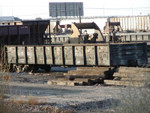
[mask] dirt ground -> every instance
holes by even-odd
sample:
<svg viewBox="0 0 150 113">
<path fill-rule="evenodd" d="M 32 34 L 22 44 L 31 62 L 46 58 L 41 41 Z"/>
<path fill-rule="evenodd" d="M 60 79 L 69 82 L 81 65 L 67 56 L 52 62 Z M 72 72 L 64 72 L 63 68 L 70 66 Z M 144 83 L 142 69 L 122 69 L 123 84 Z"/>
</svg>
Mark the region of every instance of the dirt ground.
<svg viewBox="0 0 150 113">
<path fill-rule="evenodd" d="M 10 75 L 10 80 L 5 84 L 9 87 L 7 87 L 6 100 L 11 101 L 9 100 L 21 101 L 25 101 L 29 102 L 30 100 L 34 101 L 38 104 L 34 104 L 34 108 L 33 106 L 25 105 L 21 105 L 17 108 L 23 109 L 27 112 L 32 113 L 48 113 L 48 110 L 53 108 L 58 109 L 64 110 L 71 109 L 71 111 L 65 113 L 70 113 L 74 111 L 78 113 L 98 113 L 102 112 L 109 113 L 114 113 L 114 109 L 113 111 L 114 106 L 118 106 L 122 93 L 126 93 L 127 87 L 106 86 L 97 84 L 98 85 L 90 86 L 60 86 L 48 85 L 46 81 L 51 80 L 63 75 L 63 73 L 67 71 L 68 70 L 54 69 L 53 69 L 51 73 L 3 73 L 3 75 Z M 10 103 L 11 107 L 15 105 Z M 47 111 L 42 110 L 45 108 Z M 74 69 L 76 68 L 71 68 Z"/>
</svg>

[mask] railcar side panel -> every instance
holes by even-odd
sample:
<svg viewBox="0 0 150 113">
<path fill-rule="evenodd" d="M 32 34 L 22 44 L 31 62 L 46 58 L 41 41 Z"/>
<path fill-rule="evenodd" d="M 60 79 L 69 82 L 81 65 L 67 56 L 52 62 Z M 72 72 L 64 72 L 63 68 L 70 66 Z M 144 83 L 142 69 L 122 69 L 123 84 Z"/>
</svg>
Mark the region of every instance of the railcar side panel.
<svg viewBox="0 0 150 113">
<path fill-rule="evenodd" d="M 65 65 L 74 65 L 73 60 L 74 60 L 73 57 L 73 46 L 65 46 L 64 49 L 65 63 Z"/>
<path fill-rule="evenodd" d="M 40 46 L 36 47 L 36 54 L 37 64 L 45 64 L 44 51 L 44 47 L 43 46 Z"/>
<path fill-rule="evenodd" d="M 18 63 L 21 64 L 26 64 L 26 57 L 25 53 L 26 55 L 25 51 L 25 47 L 17 47 L 17 51 L 19 52 L 17 52 L 18 58 Z"/>
<path fill-rule="evenodd" d="M 54 46 L 54 57 L 55 65 L 63 65 L 63 61 L 62 50 L 62 46 Z"/>
<path fill-rule="evenodd" d="M 86 65 L 96 65 L 96 61 L 95 63 L 96 58 L 94 57 L 96 57 L 95 50 L 95 46 L 86 46 Z"/>
<path fill-rule="evenodd" d="M 52 51 L 52 47 L 50 46 L 46 46 L 45 49 L 46 59 L 46 63 L 50 65 L 54 64 L 53 63 Z"/>
<path fill-rule="evenodd" d="M 75 64 L 78 65 L 84 65 L 84 56 L 83 51 L 84 53 L 83 48 L 83 46 L 75 46 Z"/>
<path fill-rule="evenodd" d="M 110 45 L 111 60 L 111 64 L 116 65 L 129 65 L 131 63 L 137 63 L 139 65 L 146 64 L 147 62 L 147 48 L 146 50 L 147 46 L 146 43 L 142 43 L 144 44 L 116 44 Z"/>
<path fill-rule="evenodd" d="M 36 64 L 35 53 L 35 48 L 32 46 L 27 46 L 27 63 L 30 64 Z"/>
<path fill-rule="evenodd" d="M 110 62 L 110 58 L 109 53 L 110 55 L 109 50 L 109 45 L 107 46 L 97 46 L 98 62 L 98 65 L 102 66 L 100 65 L 104 66 L 108 66 L 111 65 Z"/>
<path fill-rule="evenodd" d="M 9 64 L 14 63 L 16 63 L 16 58 L 17 60 L 16 53 L 16 47 L 14 46 L 11 47 L 11 46 L 7 48 L 7 57 L 8 59 L 7 60 Z"/>
</svg>

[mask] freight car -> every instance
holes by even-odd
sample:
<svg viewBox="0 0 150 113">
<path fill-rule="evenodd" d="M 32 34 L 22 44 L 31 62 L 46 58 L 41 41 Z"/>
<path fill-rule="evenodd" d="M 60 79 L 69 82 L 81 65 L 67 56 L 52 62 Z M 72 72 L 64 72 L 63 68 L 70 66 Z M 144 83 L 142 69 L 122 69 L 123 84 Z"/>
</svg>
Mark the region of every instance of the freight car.
<svg viewBox="0 0 150 113">
<path fill-rule="evenodd" d="M 122 26 L 123 31 L 130 32 L 150 32 L 150 16 L 148 15 L 143 16 L 145 15 L 141 16 L 124 16 L 112 17 L 108 18 L 108 21 L 111 22 L 120 22 L 121 28 Z"/>
<path fill-rule="evenodd" d="M 26 70 L 24 69 L 29 69 L 36 70 L 39 68 L 43 68 L 47 71 L 49 71 L 51 66 L 103 66 L 123 66 L 134 65 L 142 66 L 146 64 L 147 64 L 147 44 L 145 43 L 93 43 L 91 44 L 73 44 L 53 45 L 11 45 L 5 46 L 5 54 L 7 63 L 10 65 L 12 70 L 20 72 Z"/>
<path fill-rule="evenodd" d="M 47 28 L 49 24 L 50 20 L 25 20 L 27 21 L 15 22 L 9 23 L 5 22 L 1 25 L 0 26 L 0 44 L 1 46 L 6 45 L 23 45 L 32 44 L 36 44 L 41 45 L 39 44 L 44 44 L 45 39 L 46 40 L 48 41 L 51 39 L 49 38 L 44 37 L 45 33 L 45 31 Z M 51 33 L 47 32 L 48 35 L 51 35 L 49 34 Z"/>
</svg>

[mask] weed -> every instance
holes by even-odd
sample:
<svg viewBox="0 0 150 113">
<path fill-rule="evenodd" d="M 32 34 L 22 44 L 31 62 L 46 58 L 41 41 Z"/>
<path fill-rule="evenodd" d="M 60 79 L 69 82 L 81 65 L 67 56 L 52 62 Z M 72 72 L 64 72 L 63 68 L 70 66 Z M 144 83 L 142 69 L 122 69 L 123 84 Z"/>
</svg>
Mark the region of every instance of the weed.
<svg viewBox="0 0 150 113">
<path fill-rule="evenodd" d="M 36 105 L 40 103 L 39 102 L 38 99 L 34 96 L 30 95 L 28 100 L 28 104 L 32 105 Z"/>
<path fill-rule="evenodd" d="M 149 109 L 150 103 L 150 92 L 149 88 L 145 88 L 133 87 L 129 87 L 127 91 L 125 92 L 126 91 L 121 91 L 124 92 L 121 97 L 121 102 L 119 106 L 115 109 L 116 112 L 114 113 L 150 113 L 150 107 Z"/>
</svg>

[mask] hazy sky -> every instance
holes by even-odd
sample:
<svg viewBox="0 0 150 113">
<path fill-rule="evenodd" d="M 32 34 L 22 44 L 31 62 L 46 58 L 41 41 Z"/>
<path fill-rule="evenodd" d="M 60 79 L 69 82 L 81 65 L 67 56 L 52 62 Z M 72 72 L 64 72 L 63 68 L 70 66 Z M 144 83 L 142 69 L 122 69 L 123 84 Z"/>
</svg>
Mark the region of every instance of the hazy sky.
<svg viewBox="0 0 150 113">
<path fill-rule="evenodd" d="M 145 15 L 150 14 L 150 0 L 75 0 L 77 1 L 73 0 L 0 0 L 0 16 L 13 16 L 18 17 L 22 19 L 33 19 L 37 17 L 45 18 L 49 18 L 49 2 L 83 2 L 84 6 L 84 16 L 104 16 L 127 15 L 125 16 L 132 15 Z"/>
</svg>

